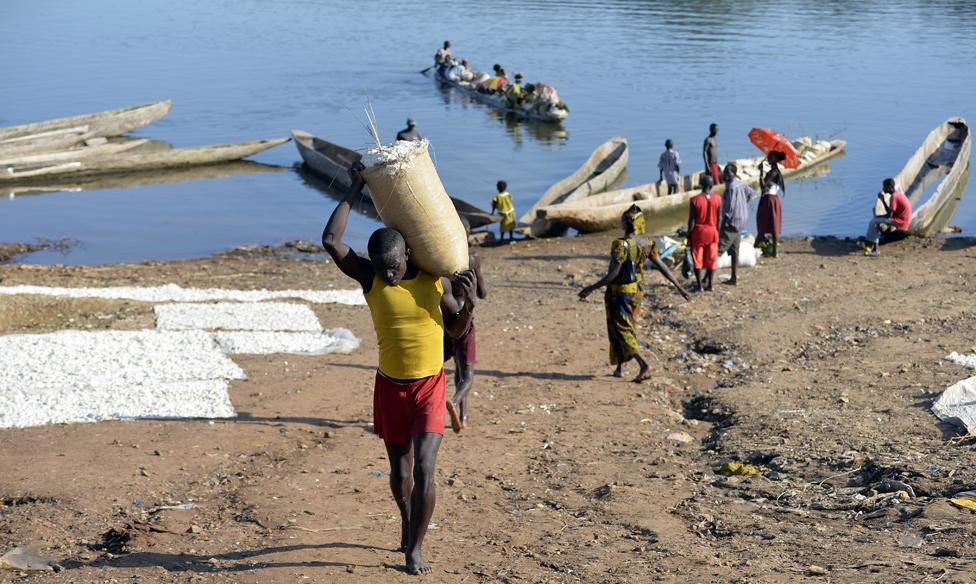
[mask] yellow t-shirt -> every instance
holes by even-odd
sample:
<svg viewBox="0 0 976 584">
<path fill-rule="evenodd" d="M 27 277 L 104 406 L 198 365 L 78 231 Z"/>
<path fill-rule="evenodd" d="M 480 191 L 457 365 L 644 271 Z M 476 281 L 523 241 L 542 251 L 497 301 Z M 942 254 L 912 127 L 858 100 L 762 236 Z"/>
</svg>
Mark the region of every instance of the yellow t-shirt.
<svg viewBox="0 0 976 584">
<path fill-rule="evenodd" d="M 515 209 L 512 201 L 512 197 L 510 193 L 506 191 L 495 195 L 492 199 L 492 204 L 503 217 L 500 223 L 500 231 L 512 231 L 515 226 Z"/>
<path fill-rule="evenodd" d="M 418 379 L 435 375 L 442 370 L 444 359 L 444 327 L 440 304 L 444 290 L 439 277 L 420 271 L 415 278 L 400 281 L 397 286 L 389 286 L 375 275 L 371 288 L 365 295 L 371 314 L 378 341 L 380 372 L 387 377 L 400 380 Z"/>
</svg>

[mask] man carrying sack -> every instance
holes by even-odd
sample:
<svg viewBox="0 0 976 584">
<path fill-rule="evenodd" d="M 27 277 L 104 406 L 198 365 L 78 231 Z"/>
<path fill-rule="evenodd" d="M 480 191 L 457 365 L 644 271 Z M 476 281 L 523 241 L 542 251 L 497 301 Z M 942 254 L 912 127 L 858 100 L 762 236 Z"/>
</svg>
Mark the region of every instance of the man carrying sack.
<svg viewBox="0 0 976 584">
<path fill-rule="evenodd" d="M 400 232 L 390 227 L 381 228 L 372 234 L 368 243 L 369 260 L 358 255 L 343 241 L 352 202 L 359 197 L 365 183 L 358 169 L 349 170 L 353 185 L 332 214 L 323 233 L 323 245 L 341 271 L 361 284 L 371 315 L 379 344 L 379 364 L 374 383 L 374 430 L 384 440 L 391 465 L 390 486 L 401 516 L 401 549 L 405 555 L 407 571 L 412 574 L 430 574 L 431 566 L 422 558 L 421 549 L 435 505 L 435 464 L 444 429 L 446 384 L 443 368 L 443 336 L 460 337 L 470 328 L 477 282 L 471 270 L 456 273 L 451 281 L 423 271 L 410 260 L 410 250 Z"/>
</svg>

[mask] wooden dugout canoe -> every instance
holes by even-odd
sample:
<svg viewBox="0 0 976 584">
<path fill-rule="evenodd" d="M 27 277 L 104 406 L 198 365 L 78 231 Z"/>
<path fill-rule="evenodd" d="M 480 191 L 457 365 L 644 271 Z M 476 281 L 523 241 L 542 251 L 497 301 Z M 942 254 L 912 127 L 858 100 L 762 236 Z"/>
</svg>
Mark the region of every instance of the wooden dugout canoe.
<svg viewBox="0 0 976 584">
<path fill-rule="evenodd" d="M 696 189 L 683 191 L 667 196 L 667 185 L 662 183 L 649 183 L 644 185 L 596 195 L 567 203 L 545 207 L 538 211 L 540 217 L 565 224 L 582 232 L 595 232 L 620 228 L 620 216 L 633 204 L 637 204 L 645 214 L 658 214 L 671 212 L 688 205 L 690 198 L 701 191 Z M 838 140 L 830 143 L 830 150 L 819 156 L 801 164 L 797 169 L 784 169 L 783 173 L 785 177 L 797 178 L 816 169 L 826 162 L 840 155 L 846 147 L 846 141 Z M 724 185 L 718 185 L 713 191 L 721 194 L 724 190 Z M 744 181 L 755 187 L 755 179 Z"/>
<path fill-rule="evenodd" d="M 604 191 L 626 169 L 629 158 L 629 148 L 627 140 L 622 137 L 614 137 L 597 147 L 580 167 L 570 175 L 551 186 L 529 210 L 520 217 L 520 223 L 528 225 L 532 236 L 539 237 L 556 236 L 565 232 L 567 227 L 552 218 L 544 216 L 537 216 L 537 211 L 548 206 L 572 202 Z"/>
<path fill-rule="evenodd" d="M 456 81 L 446 78 L 439 73 L 437 65 L 434 69 L 434 77 L 439 82 L 452 87 L 479 102 L 505 113 L 510 113 L 523 119 L 554 123 L 560 122 L 568 118 L 568 110 L 551 107 L 541 111 L 533 108 L 510 107 L 508 101 L 503 95 L 493 94 L 486 94 L 478 92 L 474 84 L 470 82 Z"/>
<path fill-rule="evenodd" d="M 343 194 L 351 187 L 351 180 L 348 174 L 348 168 L 363 157 L 360 153 L 317 137 L 301 130 L 292 130 L 292 137 L 307 168 L 324 180 L 327 189 Z M 491 213 L 458 198 L 450 197 L 458 214 L 467 219 L 472 229 L 485 226 L 500 221 L 501 215 Z M 370 207 L 372 207 L 372 200 L 367 187 L 363 187 Z M 379 216 L 366 210 L 366 213 L 374 217 Z"/>
<path fill-rule="evenodd" d="M 170 100 L 157 102 L 40 122 L 20 125 L 0 129 L 0 156 L 6 157 L 37 152 L 45 152 L 73 146 L 93 138 L 117 136 L 142 127 L 158 120 L 170 112 L 173 104 Z"/>
<path fill-rule="evenodd" d="M 953 117 L 932 130 L 895 178 L 896 186 L 902 190 L 912 203 L 913 212 L 909 233 L 927 238 L 938 233 L 952 220 L 952 213 L 944 212 L 954 200 L 958 200 L 966 187 L 972 147 L 971 132 L 965 120 L 960 117 Z"/>
<path fill-rule="evenodd" d="M 289 138 L 241 142 L 190 148 L 149 148 L 151 143 L 124 153 L 101 156 L 92 156 L 75 159 L 63 159 L 44 163 L 5 165 L 0 166 L 0 183 L 36 180 L 54 176 L 82 176 L 111 173 L 179 168 L 220 163 L 242 159 L 286 142 Z"/>
</svg>

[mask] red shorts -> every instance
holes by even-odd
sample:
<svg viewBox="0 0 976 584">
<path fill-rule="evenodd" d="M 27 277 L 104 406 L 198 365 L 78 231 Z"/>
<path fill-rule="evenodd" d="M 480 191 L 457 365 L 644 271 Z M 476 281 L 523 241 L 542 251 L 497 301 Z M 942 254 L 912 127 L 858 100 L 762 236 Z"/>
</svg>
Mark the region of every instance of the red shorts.
<svg viewBox="0 0 976 584">
<path fill-rule="evenodd" d="M 715 186 L 721 184 L 721 172 L 719 164 L 713 162 L 709 169 L 711 175 L 713 179 Z"/>
<path fill-rule="evenodd" d="M 703 245 L 697 245 L 693 244 L 691 251 L 695 269 L 699 269 L 714 270 L 718 268 L 718 241 Z"/>
<path fill-rule="evenodd" d="M 446 383 L 443 368 L 437 375 L 402 384 L 391 380 L 377 371 L 374 386 L 374 432 L 386 442 L 394 445 L 405 446 L 410 444 L 412 436 L 419 433 L 429 432 L 443 435 L 446 409 Z"/>
<path fill-rule="evenodd" d="M 461 337 L 454 339 L 445 333 L 445 351 L 444 358 L 445 362 L 454 359 L 457 363 L 471 365 L 476 363 L 476 352 L 475 329 L 473 321 L 468 330 Z"/>
</svg>

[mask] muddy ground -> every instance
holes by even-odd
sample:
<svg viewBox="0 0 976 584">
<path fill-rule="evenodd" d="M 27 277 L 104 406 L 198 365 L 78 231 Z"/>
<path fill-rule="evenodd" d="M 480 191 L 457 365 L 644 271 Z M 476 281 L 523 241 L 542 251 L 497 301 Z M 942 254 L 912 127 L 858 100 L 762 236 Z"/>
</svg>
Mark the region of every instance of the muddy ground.
<svg viewBox="0 0 976 584">
<path fill-rule="evenodd" d="M 948 351 L 974 352 L 976 240 L 904 241 L 887 247 L 879 260 L 857 255 L 849 242 L 819 238 L 787 241 L 785 256 L 744 272 L 739 288 L 724 287 L 687 303 L 653 276 L 639 326 L 657 375 L 642 386 L 609 377 L 603 304 L 598 294 L 581 304 L 574 294 L 605 268 L 610 235 L 533 242 L 482 250 L 490 287 L 488 300 L 478 305 L 478 366 L 470 428 L 444 439 L 438 467 L 438 505 L 426 548 L 434 582 L 976 582 L 976 514 L 950 506 L 946 497 L 976 487 L 976 442 L 939 423 L 928 410 L 939 391 L 970 373 L 943 360 Z M 313 306 L 324 327 L 347 326 L 365 341 L 353 355 L 236 357 L 250 379 L 232 383 L 231 397 L 240 417 L 229 421 L 133 421 L 0 430 L 0 549 L 31 543 L 61 563 L 57 574 L 26 575 L 0 571 L 0 581 L 59 582 L 408 582 L 396 547 L 399 521 L 388 492 L 385 450 L 370 430 L 375 337 L 365 307 Z M 349 286 L 330 263 L 247 252 L 194 261 L 87 267 L 0 266 L 1 284 L 88 286 L 163 284 L 236 288 L 324 288 Z M 151 305 L 135 302 L 22 297 L 0 299 L 0 333 L 154 326 Z M 718 471 L 727 461 L 757 464 L 760 476 L 724 477 Z M 193 509 L 157 509 L 192 502 Z"/>
</svg>

